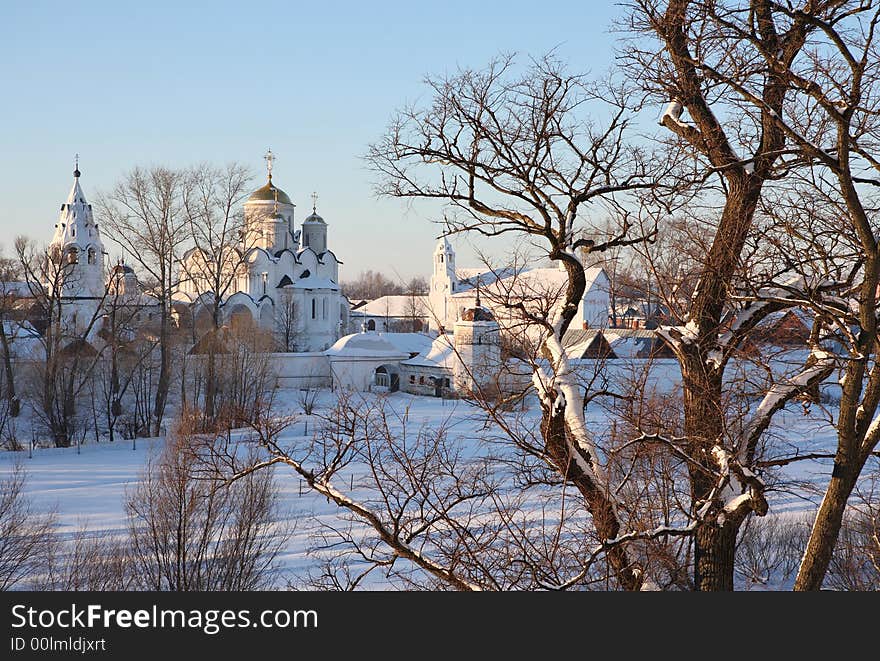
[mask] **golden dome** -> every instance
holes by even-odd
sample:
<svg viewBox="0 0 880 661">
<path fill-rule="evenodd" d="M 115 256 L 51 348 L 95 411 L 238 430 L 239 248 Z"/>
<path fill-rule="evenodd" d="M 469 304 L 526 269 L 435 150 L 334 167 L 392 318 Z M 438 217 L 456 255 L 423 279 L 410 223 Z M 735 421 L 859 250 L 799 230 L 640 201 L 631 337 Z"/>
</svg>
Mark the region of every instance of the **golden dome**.
<svg viewBox="0 0 880 661">
<path fill-rule="evenodd" d="M 290 205 L 292 203 L 288 195 L 282 190 L 274 185 L 270 179 L 265 185 L 252 193 L 248 198 L 247 202 L 264 201 L 275 202 L 277 192 L 277 203 Z"/>
</svg>

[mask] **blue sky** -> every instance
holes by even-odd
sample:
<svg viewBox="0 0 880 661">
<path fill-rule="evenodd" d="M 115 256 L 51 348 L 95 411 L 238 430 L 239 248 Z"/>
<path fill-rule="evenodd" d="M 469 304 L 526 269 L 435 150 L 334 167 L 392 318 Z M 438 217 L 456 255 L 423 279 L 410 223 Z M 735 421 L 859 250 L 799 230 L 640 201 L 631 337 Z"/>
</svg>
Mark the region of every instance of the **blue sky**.
<svg viewBox="0 0 880 661">
<path fill-rule="evenodd" d="M 184 166 L 205 161 L 221 164 L 235 159 L 252 167 L 261 186 L 266 147 L 276 152 L 275 180 L 305 212 L 313 190 L 319 191 L 319 211 L 329 223 L 329 245 L 344 262 L 342 280 L 370 267 L 403 278 L 428 273 L 436 229 L 427 206 L 374 197 L 370 175 L 360 158 L 371 141 L 377 140 L 396 106 L 424 97 L 423 76 L 454 70 L 458 66 L 480 66 L 500 52 L 540 55 L 553 48 L 576 69 L 601 73 L 612 64 L 613 38 L 608 27 L 621 8 L 613 2 L 459 2 L 271 2 L 120 2 L 8 2 L 0 29 L 0 195 L 0 242 L 9 253 L 14 236 L 24 233 L 44 243 L 50 239 L 57 212 L 70 187 L 74 153 L 79 153 L 85 194 L 93 198 L 134 165 Z M 459 240 L 460 265 L 472 259 L 470 250 Z"/>
</svg>

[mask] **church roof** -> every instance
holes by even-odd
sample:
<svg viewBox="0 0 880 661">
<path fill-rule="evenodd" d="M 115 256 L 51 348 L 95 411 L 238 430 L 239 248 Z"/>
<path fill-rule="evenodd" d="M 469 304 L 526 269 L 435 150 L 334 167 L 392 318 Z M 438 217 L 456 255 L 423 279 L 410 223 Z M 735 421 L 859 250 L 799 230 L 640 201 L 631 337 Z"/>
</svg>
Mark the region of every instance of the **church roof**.
<svg viewBox="0 0 880 661">
<path fill-rule="evenodd" d="M 262 187 L 253 192 L 248 198 L 247 202 L 259 202 L 264 201 L 275 202 L 277 193 L 277 201 L 282 204 L 290 205 L 292 203 L 288 195 L 282 190 L 274 185 L 270 178 L 268 182 Z"/>
<path fill-rule="evenodd" d="M 56 225 L 52 243 L 63 247 L 71 244 L 81 247 L 90 245 L 95 247 L 98 252 L 103 252 L 103 247 L 97 225 L 93 220 L 93 215 L 91 206 L 87 201 L 80 185 L 80 172 L 78 166 L 74 173 L 74 182 L 66 201 L 61 207 L 58 221 Z"/>
<path fill-rule="evenodd" d="M 438 368 L 453 369 L 457 361 L 457 355 L 454 350 L 452 337 L 444 334 L 439 336 L 433 340 L 430 347 L 418 355 L 408 360 L 402 361 L 402 365 L 413 367 L 430 368 Z"/>
<path fill-rule="evenodd" d="M 387 295 L 370 301 L 365 301 L 358 309 L 358 313 L 365 316 L 392 317 L 400 317 L 407 318 L 415 316 L 426 316 L 428 312 L 428 297 L 423 295 Z"/>
<path fill-rule="evenodd" d="M 312 211 L 314 212 L 304 219 L 303 223 L 314 223 L 327 224 L 320 215 L 318 215 L 316 211 Z"/>
<path fill-rule="evenodd" d="M 461 315 L 461 321 L 476 322 L 492 322 L 496 321 L 494 315 L 491 310 L 481 305 L 475 305 L 464 310 Z"/>
<path fill-rule="evenodd" d="M 499 272 L 504 273 L 503 277 L 491 280 L 480 277 L 480 283 L 484 290 L 489 292 L 489 298 L 503 298 L 507 296 L 519 296 L 526 300 L 534 300 L 538 298 L 545 298 L 549 295 L 554 296 L 562 295 L 568 285 L 568 277 L 566 271 L 552 267 L 543 267 L 515 271 L 511 273 Z M 585 294 L 590 291 L 604 271 L 601 267 L 589 267 L 584 269 L 585 281 Z M 475 292 L 470 289 L 451 294 L 454 299 L 465 299 L 472 298 Z"/>
<path fill-rule="evenodd" d="M 363 332 L 345 336 L 336 341 L 324 354 L 330 356 L 354 358 L 376 358 L 394 360 L 400 360 L 409 358 L 409 354 L 402 351 L 396 347 L 390 342 L 377 333 L 371 332 Z"/>
</svg>

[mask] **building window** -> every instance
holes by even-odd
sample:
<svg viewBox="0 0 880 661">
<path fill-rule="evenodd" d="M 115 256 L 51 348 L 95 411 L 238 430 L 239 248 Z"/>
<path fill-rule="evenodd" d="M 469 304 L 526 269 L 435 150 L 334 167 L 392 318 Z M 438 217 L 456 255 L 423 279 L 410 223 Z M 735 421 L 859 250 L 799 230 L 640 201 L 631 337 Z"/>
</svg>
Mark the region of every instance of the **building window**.
<svg viewBox="0 0 880 661">
<path fill-rule="evenodd" d="M 444 381 L 444 386 L 447 388 L 451 387 L 450 386 L 450 379 L 448 378 L 446 378 L 442 381 Z"/>
<path fill-rule="evenodd" d="M 413 384 L 415 383 L 415 377 L 414 375 L 410 375 L 409 380 L 410 383 Z"/>
<path fill-rule="evenodd" d="M 311 299 L 311 318 L 314 319 L 316 318 L 316 301 L 313 297 L 313 299 Z"/>
<path fill-rule="evenodd" d="M 424 386 L 425 380 L 424 376 L 420 376 L 419 379 L 419 384 Z"/>
<path fill-rule="evenodd" d="M 68 254 L 68 260 L 70 264 L 78 264 L 78 250 L 75 248 L 71 248 Z"/>
<path fill-rule="evenodd" d="M 96 262 L 96 252 L 94 248 L 92 247 L 88 248 L 87 257 L 88 264 L 95 264 Z"/>
</svg>

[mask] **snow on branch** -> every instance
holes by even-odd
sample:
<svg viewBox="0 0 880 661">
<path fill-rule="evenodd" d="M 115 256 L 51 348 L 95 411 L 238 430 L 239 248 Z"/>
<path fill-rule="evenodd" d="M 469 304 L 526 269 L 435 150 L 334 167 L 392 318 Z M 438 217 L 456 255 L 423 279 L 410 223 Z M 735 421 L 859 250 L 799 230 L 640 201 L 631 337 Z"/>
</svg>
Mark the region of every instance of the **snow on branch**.
<svg viewBox="0 0 880 661">
<path fill-rule="evenodd" d="M 690 125 L 680 120 L 683 110 L 683 106 L 677 99 L 673 99 L 666 107 L 659 121 L 660 126 L 665 126 L 665 121 L 667 118 L 677 125 L 683 127 L 690 127 Z"/>
<path fill-rule="evenodd" d="M 710 520 L 714 518 L 716 524 L 723 527 L 729 520 L 738 521 L 751 511 L 762 517 L 767 513 L 769 506 L 764 496 L 764 482 L 749 469 L 741 464 L 736 455 L 720 445 L 714 445 L 710 453 L 718 467 L 718 475 L 716 483 L 704 501 L 698 501 L 697 520 Z M 734 486 L 734 478 L 738 484 L 739 489 Z"/>
<path fill-rule="evenodd" d="M 818 347 L 814 347 L 802 370 L 784 382 L 774 384 L 766 393 L 752 417 L 740 441 L 739 459 L 747 463 L 751 463 L 757 441 L 768 427 L 775 413 L 781 409 L 792 399 L 827 378 L 832 372 L 837 362 L 837 356 Z"/>
</svg>

